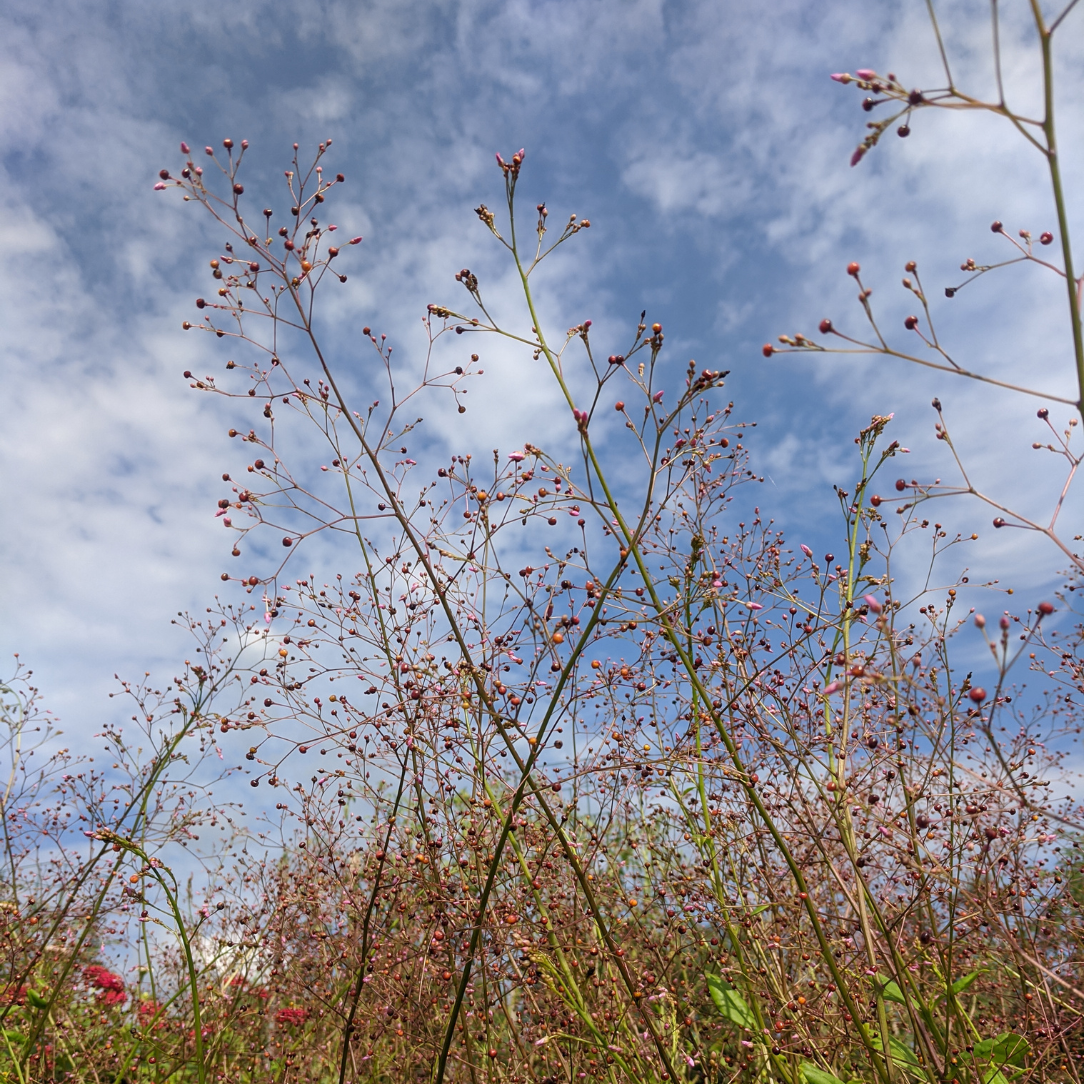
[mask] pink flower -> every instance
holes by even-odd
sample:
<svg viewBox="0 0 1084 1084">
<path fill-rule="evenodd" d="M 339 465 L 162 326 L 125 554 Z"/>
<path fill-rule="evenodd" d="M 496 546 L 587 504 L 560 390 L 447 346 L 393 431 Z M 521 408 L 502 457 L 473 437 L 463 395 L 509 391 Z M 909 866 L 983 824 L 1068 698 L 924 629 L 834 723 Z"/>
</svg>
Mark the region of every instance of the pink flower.
<svg viewBox="0 0 1084 1084">
<path fill-rule="evenodd" d="M 870 69 L 857 69 L 855 74 L 859 79 L 867 81 L 875 79 L 877 77 L 877 73 Z"/>
<path fill-rule="evenodd" d="M 518 463 L 524 460 L 526 455 L 521 451 L 515 451 L 509 454 L 508 459 L 513 462 Z"/>
<path fill-rule="evenodd" d="M 653 395 L 652 400 L 655 403 L 660 403 L 664 395 L 664 390 L 659 390 Z"/>
<path fill-rule="evenodd" d="M 801 550 L 807 557 L 812 558 L 812 551 L 806 544 L 801 544 L 800 547 Z"/>
<path fill-rule="evenodd" d="M 851 167 L 855 167 L 865 154 L 867 149 L 864 145 L 860 145 L 853 153 L 850 162 Z"/>
<path fill-rule="evenodd" d="M 154 190 L 157 191 L 163 190 L 167 187 L 165 183 L 160 181 L 154 185 Z"/>
<path fill-rule="evenodd" d="M 351 239 L 348 243 L 351 245 L 355 245 L 361 243 L 363 239 L 361 235 Z"/>
<path fill-rule="evenodd" d="M 841 687 L 841 683 L 838 681 L 834 681 L 825 687 L 823 695 L 830 695 L 838 691 Z"/>
<path fill-rule="evenodd" d="M 849 83 L 852 78 L 848 73 L 834 73 L 829 77 L 833 80 L 845 84 Z"/>
<path fill-rule="evenodd" d="M 882 604 L 873 596 L 868 594 L 863 597 L 871 613 L 878 614 L 882 612 Z"/>
<path fill-rule="evenodd" d="M 190 148 L 186 142 L 182 141 L 180 144 L 181 153 L 186 155 L 190 153 Z"/>
</svg>

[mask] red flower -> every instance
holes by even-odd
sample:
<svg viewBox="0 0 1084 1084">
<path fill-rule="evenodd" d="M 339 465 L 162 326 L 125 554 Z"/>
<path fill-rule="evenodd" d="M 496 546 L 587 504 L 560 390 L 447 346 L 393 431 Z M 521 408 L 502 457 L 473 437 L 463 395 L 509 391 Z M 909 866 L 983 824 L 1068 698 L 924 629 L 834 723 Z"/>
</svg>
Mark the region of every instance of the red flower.
<svg viewBox="0 0 1084 1084">
<path fill-rule="evenodd" d="M 99 965 L 90 965 L 83 970 L 83 977 L 87 983 L 98 989 L 98 1000 L 106 1005 L 118 1005 L 127 1000 L 127 994 L 123 978 L 117 974 Z"/>
<path fill-rule="evenodd" d="M 279 1010 L 274 1017 L 277 1024 L 294 1026 L 303 1024 L 307 1017 L 307 1011 L 302 1008 L 285 1008 Z"/>
</svg>

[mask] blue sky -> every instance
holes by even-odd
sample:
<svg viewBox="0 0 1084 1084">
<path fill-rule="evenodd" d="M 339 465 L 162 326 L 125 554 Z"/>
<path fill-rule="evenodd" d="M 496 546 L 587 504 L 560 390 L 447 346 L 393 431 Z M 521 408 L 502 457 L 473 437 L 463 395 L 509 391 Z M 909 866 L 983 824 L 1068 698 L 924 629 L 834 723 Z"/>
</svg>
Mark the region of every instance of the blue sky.
<svg viewBox="0 0 1084 1084">
<path fill-rule="evenodd" d="M 1038 232 L 1055 226 L 1041 161 L 994 118 L 923 113 L 907 141 L 891 136 L 855 170 L 847 162 L 864 129 L 859 93 L 829 80 L 831 71 L 894 70 L 908 86 L 942 81 L 924 3 L 781 0 L 755 6 L 724 0 L 281 3 L 259 0 L 178 5 L 11 0 L 0 17 L 0 194 L 3 236 L 0 455 L 4 495 L 2 648 L 21 654 L 70 730 L 105 718 L 113 673 L 171 676 L 186 648 L 169 619 L 216 593 L 229 545 L 213 515 L 220 473 L 237 465 L 225 434 L 230 410 L 190 391 L 182 371 L 216 372 L 223 361 L 213 342 L 181 333 L 216 249 L 202 216 L 152 187 L 160 167 L 179 168 L 178 144 L 250 140 L 246 182 L 254 201 L 274 198 L 292 146 L 334 137 L 332 165 L 348 176 L 334 213 L 344 230 L 366 236 L 328 318 L 333 339 L 348 350 L 364 323 L 387 333 L 408 367 L 418 354 L 425 303 L 459 298 L 451 275 L 463 265 L 480 271 L 499 299 L 511 298 L 506 273 L 471 208 L 500 200 L 493 154 L 526 147 L 525 199 L 591 218 L 593 229 L 555 263 L 540 291 L 554 329 L 590 318 L 618 350 L 642 308 L 663 323 L 675 374 L 689 359 L 733 371 L 728 387 L 738 415 L 758 422 L 753 461 L 767 479 L 756 500 L 797 541 L 839 546 L 830 485 L 852 480 L 852 436 L 872 413 L 896 412 L 896 434 L 912 451 L 907 476 L 953 478 L 928 402 L 938 394 L 976 478 L 1030 510 L 1048 507 L 1053 482 L 1034 465 L 1035 404 L 880 360 L 762 358 L 759 345 L 782 332 L 813 332 L 821 316 L 860 327 L 847 261 L 858 259 L 891 328 L 907 313 L 898 282 L 906 259 L 917 259 L 933 295 L 960 279 L 959 262 L 1002 255 L 989 221 Z M 1071 395 L 1063 292 L 1030 268 L 1014 268 L 935 308 L 962 364 Z M 496 357 L 465 421 L 450 412 L 430 418 L 433 441 L 460 452 L 556 439 L 568 422 L 546 389 L 523 380 L 513 358 Z M 939 512 L 950 526 L 983 534 L 971 555 L 977 575 L 1000 575 L 1028 598 L 1056 583 L 1057 555 L 1037 538 L 990 530 L 988 511 L 962 503 Z M 1060 44 L 1062 146 L 1079 225 L 1084 117 L 1083 10 L 1067 21 Z M 954 2 L 944 24 L 960 84 L 990 92 L 988 4 Z M 1023 4 L 1005 3 L 1005 72 L 1014 102 L 1034 104 L 1038 85 Z M 1069 507 L 1069 534 L 1080 532 L 1079 501 Z"/>
</svg>

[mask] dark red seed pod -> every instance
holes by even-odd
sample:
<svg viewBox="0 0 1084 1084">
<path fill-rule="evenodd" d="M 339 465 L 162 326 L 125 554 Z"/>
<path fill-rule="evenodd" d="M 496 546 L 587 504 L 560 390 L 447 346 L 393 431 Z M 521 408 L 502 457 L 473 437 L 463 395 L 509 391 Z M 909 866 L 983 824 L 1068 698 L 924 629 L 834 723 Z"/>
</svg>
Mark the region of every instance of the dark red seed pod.
<svg viewBox="0 0 1084 1084">
<path fill-rule="evenodd" d="M 969 697 L 974 703 L 978 704 L 986 699 L 986 690 L 979 686 L 976 686 L 971 689 L 969 693 Z"/>
<path fill-rule="evenodd" d="M 917 316 L 913 315 L 910 315 L 905 318 L 904 324 L 906 329 L 913 330 L 917 327 L 919 320 Z"/>
<path fill-rule="evenodd" d="M 771 357 L 775 351 L 775 349 L 773 345 L 769 343 L 765 343 L 762 348 L 762 352 L 763 356 L 767 357 Z"/>
<path fill-rule="evenodd" d="M 1043 245 L 1048 245 L 1052 243 L 1054 239 L 1052 233 L 1048 232 L 1043 232 L 1040 236 L 1040 243 Z"/>
<path fill-rule="evenodd" d="M 1003 233 L 1003 225 L 1000 220 L 996 220 L 992 223 L 990 228 L 992 232 L 997 233 Z"/>
<path fill-rule="evenodd" d="M 819 331 L 823 334 L 829 334 L 833 329 L 830 319 L 826 318 L 819 323 Z"/>
<path fill-rule="evenodd" d="M 244 190 L 243 186 L 236 182 L 233 186 L 234 193 L 239 195 L 243 194 Z"/>
<path fill-rule="evenodd" d="M 1001 517 L 995 517 L 992 522 L 994 527 L 998 529 L 1006 525 L 1006 521 Z"/>
<path fill-rule="evenodd" d="M 860 264 L 853 261 L 847 265 L 847 273 L 852 276 L 857 276 L 860 271 Z"/>
<path fill-rule="evenodd" d="M 293 540 L 288 537 L 284 537 L 281 544 L 285 547 L 289 547 L 293 545 Z"/>
<path fill-rule="evenodd" d="M 880 496 L 875 494 L 870 497 L 869 502 L 871 506 L 875 508 L 880 506 L 883 500 Z"/>
<path fill-rule="evenodd" d="M 901 125 L 897 130 L 897 135 L 902 138 L 908 137 L 911 133 L 910 127 L 907 125 Z"/>
<path fill-rule="evenodd" d="M 898 479 L 895 483 L 895 487 L 897 491 L 901 492 L 905 490 L 907 485 L 906 481 L 903 479 Z"/>
<path fill-rule="evenodd" d="M 1048 616 L 1054 612 L 1055 608 L 1051 602 L 1043 601 L 1037 607 L 1039 613 L 1044 616 Z"/>
<path fill-rule="evenodd" d="M 206 307 L 206 301 L 202 298 L 198 298 L 196 301 L 196 306 L 198 309 L 202 309 Z"/>
</svg>

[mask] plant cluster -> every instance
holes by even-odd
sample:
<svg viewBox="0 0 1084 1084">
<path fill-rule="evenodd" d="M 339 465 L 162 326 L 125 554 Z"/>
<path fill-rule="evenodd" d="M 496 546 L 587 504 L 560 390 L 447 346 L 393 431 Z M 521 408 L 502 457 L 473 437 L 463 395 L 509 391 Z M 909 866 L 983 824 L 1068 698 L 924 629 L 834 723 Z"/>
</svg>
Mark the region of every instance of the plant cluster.
<svg viewBox="0 0 1084 1084">
<path fill-rule="evenodd" d="M 5 1079 L 90 1081 L 613 1082 L 1079 1081 L 1082 1068 L 1082 810 L 1065 788 L 1084 695 L 1084 628 L 1056 618 L 1075 590 L 987 620 L 956 598 L 967 576 L 944 571 L 974 541 L 925 516 L 940 487 L 898 477 L 889 416 L 874 417 L 858 436 L 854 481 L 837 491 L 844 544 L 838 556 L 790 543 L 746 494 L 759 481 L 721 372 L 693 362 L 672 378 L 661 325 L 642 312 L 621 352 L 598 351 L 587 318 L 553 339 L 536 304 L 532 278 L 550 255 L 590 226 L 573 215 L 553 232 L 544 202 L 518 216 L 525 152 L 499 159 L 504 206 L 476 209 L 522 285 L 524 329 L 499 321 L 471 269 L 453 275 L 463 303 L 432 303 L 425 319 L 429 351 L 413 372 L 369 326 L 360 339 L 383 386 L 320 336 L 316 297 L 345 279 L 345 250 L 326 214 L 343 175 L 330 176 L 331 139 L 285 173 L 289 214 L 247 211 L 240 168 L 248 145 L 225 140 L 158 181 L 208 212 L 224 231 L 208 295 L 185 326 L 226 341 L 225 376 L 185 374 L 194 388 L 254 412 L 251 427 L 230 430 L 249 460 L 216 501 L 239 571 L 222 573 L 230 598 L 186 619 L 196 655 L 167 686 L 129 685 L 133 725 L 101 734 L 105 757 L 79 759 L 63 749 L 22 669 L 4 686 L 5 764 L 0 1003 Z M 444 396 L 463 413 L 468 381 L 482 376 L 479 335 L 514 343 L 563 397 L 572 453 L 533 446 L 431 461 L 418 412 Z M 937 95 L 862 71 L 843 78 L 904 109 L 975 103 L 952 86 Z M 910 316 L 930 355 L 903 355 L 881 336 L 856 264 L 851 269 L 876 339 L 850 345 L 971 376 Z M 954 660 L 960 638 L 979 629 L 990 648 L 998 683 L 983 689 Z M 929 575 L 915 588 L 896 573 L 900 552 L 928 552 Z M 1063 222 L 1064 274 L 1079 345 L 1079 292 Z M 1057 450 L 1075 474 L 1074 418 Z M 915 267 L 904 284 L 933 319 Z M 1079 573 L 1081 559 L 1056 535 L 1056 512 L 1047 532 Z M 825 348 L 798 334 L 783 344 L 799 352 Z M 1055 23 L 1039 26 L 1046 63 Z M 1028 236 L 1017 259 L 1037 261 Z"/>
</svg>

